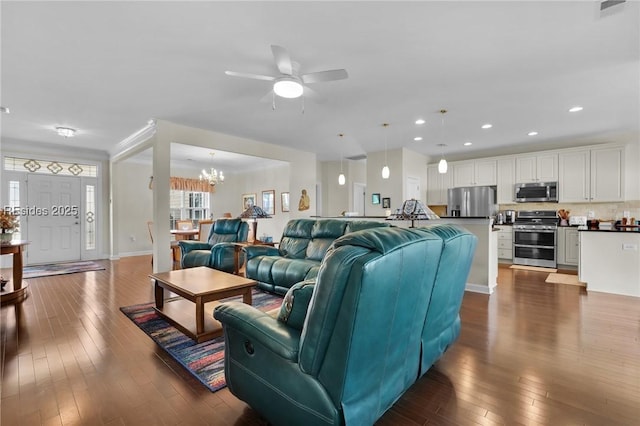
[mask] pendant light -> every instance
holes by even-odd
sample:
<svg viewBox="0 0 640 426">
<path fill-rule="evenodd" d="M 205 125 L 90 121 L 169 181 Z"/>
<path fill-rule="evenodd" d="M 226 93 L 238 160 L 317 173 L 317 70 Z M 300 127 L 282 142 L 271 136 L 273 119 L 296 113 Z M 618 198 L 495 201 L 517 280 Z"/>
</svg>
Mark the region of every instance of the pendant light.
<svg viewBox="0 0 640 426">
<path fill-rule="evenodd" d="M 441 149 L 441 158 L 438 164 L 438 173 L 443 174 L 447 173 L 448 165 L 446 160 L 444 157 L 443 148 L 447 145 L 443 143 L 438 144 L 438 145 Z M 442 142 L 444 142 L 444 114 L 446 114 L 447 110 L 441 108 L 440 112 L 442 115 L 441 138 Z"/>
<path fill-rule="evenodd" d="M 346 178 L 343 172 L 343 159 L 342 150 L 343 144 L 342 139 L 344 135 L 341 132 L 339 135 L 341 139 L 340 146 L 341 144 L 341 152 L 340 173 L 338 178 L 338 182 L 340 186 L 344 186 L 346 182 Z"/>
<path fill-rule="evenodd" d="M 383 179 L 389 179 L 390 175 L 390 170 L 387 164 L 387 132 L 385 129 L 385 159 L 384 166 L 381 173 Z M 387 129 L 389 125 L 388 123 L 384 123 L 383 126 L 386 130 Z"/>
</svg>

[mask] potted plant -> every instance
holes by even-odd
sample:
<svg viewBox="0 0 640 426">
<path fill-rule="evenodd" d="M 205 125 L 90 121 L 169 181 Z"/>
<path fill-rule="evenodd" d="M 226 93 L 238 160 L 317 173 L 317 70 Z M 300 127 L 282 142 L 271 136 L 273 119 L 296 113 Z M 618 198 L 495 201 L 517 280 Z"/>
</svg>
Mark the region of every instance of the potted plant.
<svg viewBox="0 0 640 426">
<path fill-rule="evenodd" d="M 4 209 L 0 209 L 0 243 L 3 243 L 11 241 L 14 232 L 18 229 L 19 223 L 17 216 L 9 211 L 5 211 Z"/>
</svg>

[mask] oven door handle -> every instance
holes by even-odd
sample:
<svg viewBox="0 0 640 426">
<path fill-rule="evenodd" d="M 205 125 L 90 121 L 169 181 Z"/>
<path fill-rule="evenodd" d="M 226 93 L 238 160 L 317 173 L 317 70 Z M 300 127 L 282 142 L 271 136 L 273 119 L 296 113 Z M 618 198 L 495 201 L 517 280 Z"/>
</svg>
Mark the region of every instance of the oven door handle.
<svg viewBox="0 0 640 426">
<path fill-rule="evenodd" d="M 557 231 L 553 230 L 544 230 L 526 229 L 514 229 L 514 232 L 518 232 L 535 233 L 554 233 Z"/>
<path fill-rule="evenodd" d="M 550 246 L 536 245 L 518 244 L 514 244 L 515 247 L 520 248 L 529 248 L 548 249 L 554 249 L 555 251 L 555 246 Z"/>
</svg>

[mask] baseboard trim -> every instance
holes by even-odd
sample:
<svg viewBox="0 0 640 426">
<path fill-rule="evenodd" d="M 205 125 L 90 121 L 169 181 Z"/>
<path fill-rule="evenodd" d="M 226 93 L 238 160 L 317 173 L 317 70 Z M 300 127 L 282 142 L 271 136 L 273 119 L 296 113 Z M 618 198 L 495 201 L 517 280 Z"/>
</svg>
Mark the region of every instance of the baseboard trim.
<svg viewBox="0 0 640 426">
<path fill-rule="evenodd" d="M 147 255 L 151 255 L 153 251 L 147 250 L 143 251 L 129 252 L 125 252 L 121 253 L 117 256 L 113 256 L 118 258 L 127 257 L 131 257 Z"/>
<path fill-rule="evenodd" d="M 471 283 L 467 283 L 465 287 L 465 291 L 468 291 L 476 293 L 480 293 L 489 295 L 493 293 L 493 288 L 491 288 L 485 285 Z"/>
</svg>

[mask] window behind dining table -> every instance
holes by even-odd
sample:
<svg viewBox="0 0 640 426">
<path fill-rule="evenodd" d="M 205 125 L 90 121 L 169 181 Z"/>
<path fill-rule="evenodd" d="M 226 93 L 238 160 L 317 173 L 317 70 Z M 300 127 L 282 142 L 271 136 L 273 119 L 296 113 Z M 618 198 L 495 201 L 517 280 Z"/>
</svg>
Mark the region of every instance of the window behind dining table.
<svg viewBox="0 0 640 426">
<path fill-rule="evenodd" d="M 210 218 L 210 192 L 202 192 L 175 190 L 170 190 L 170 225 L 171 229 L 176 229 L 176 224 L 177 220 L 182 220 L 189 219 L 193 221 L 194 227 L 197 228 L 199 220 Z"/>
</svg>

